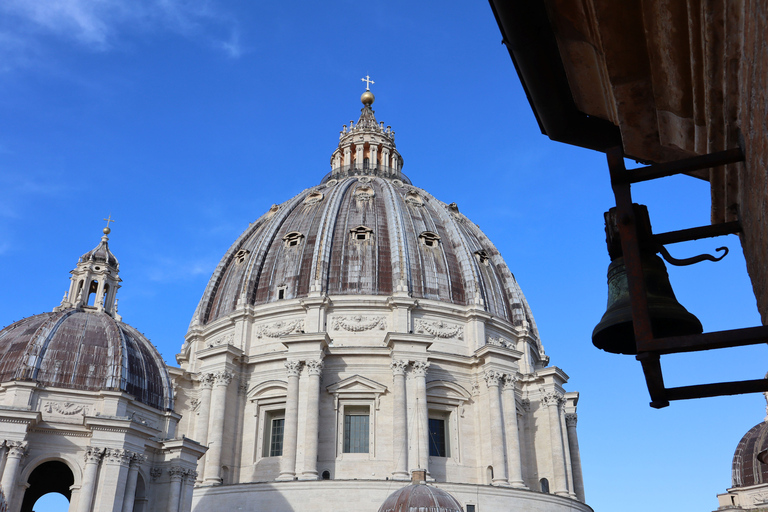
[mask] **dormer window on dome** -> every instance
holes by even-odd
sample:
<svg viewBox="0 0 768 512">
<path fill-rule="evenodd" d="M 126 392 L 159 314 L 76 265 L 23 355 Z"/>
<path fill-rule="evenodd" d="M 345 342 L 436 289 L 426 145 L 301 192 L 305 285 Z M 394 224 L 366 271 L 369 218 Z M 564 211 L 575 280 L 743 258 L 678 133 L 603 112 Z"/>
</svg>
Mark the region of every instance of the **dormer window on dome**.
<svg viewBox="0 0 768 512">
<path fill-rule="evenodd" d="M 286 234 L 283 238 L 286 247 L 295 247 L 299 245 L 302 241 L 305 235 L 297 231 Z"/>
<path fill-rule="evenodd" d="M 376 195 L 372 187 L 365 185 L 357 188 L 354 193 L 355 199 L 358 201 L 369 201 Z"/>
<path fill-rule="evenodd" d="M 245 249 L 239 249 L 235 255 L 235 260 L 238 265 L 243 264 L 248 254 L 251 252 Z"/>
<path fill-rule="evenodd" d="M 427 247 L 438 247 L 440 240 L 440 236 L 433 232 L 425 231 L 420 234 L 419 237 L 420 241 Z"/>
<path fill-rule="evenodd" d="M 485 266 L 489 266 L 490 264 L 488 253 L 484 250 L 479 250 L 474 253 L 476 258 L 479 263 Z"/>
<path fill-rule="evenodd" d="M 422 207 L 424 206 L 424 201 L 421 196 L 417 193 L 413 191 L 406 192 L 405 202 L 411 206 Z"/>
<path fill-rule="evenodd" d="M 324 195 L 322 193 L 318 192 L 312 192 L 305 198 L 304 203 L 306 205 L 315 205 L 319 203 L 323 200 Z"/>
<path fill-rule="evenodd" d="M 353 241 L 360 242 L 371 240 L 373 231 L 374 230 L 370 228 L 362 225 L 357 227 L 350 230 L 350 234 Z"/>
</svg>

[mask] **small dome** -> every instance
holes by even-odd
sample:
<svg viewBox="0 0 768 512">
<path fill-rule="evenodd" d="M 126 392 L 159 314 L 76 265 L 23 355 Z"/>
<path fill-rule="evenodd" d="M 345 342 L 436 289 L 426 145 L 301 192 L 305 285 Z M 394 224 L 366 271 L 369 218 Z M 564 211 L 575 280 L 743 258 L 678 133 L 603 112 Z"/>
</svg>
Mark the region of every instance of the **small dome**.
<svg viewBox="0 0 768 512">
<path fill-rule="evenodd" d="M 420 512 L 424 511 L 435 512 L 464 512 L 458 501 L 449 493 L 439 488 L 423 484 L 411 484 L 396 491 L 389 496 L 380 507 L 378 512 Z"/>
<path fill-rule="evenodd" d="M 105 228 L 104 233 L 98 246 L 84 254 L 80 258 L 79 262 L 82 263 L 89 261 L 96 262 L 101 262 L 114 267 L 118 269 L 119 265 L 118 260 L 110 250 L 108 246 L 108 240 L 107 236 L 109 228 Z"/>
<path fill-rule="evenodd" d="M 763 462 L 768 451 L 768 422 L 762 422 L 751 429 L 745 434 L 737 446 L 733 459 L 732 472 L 732 487 L 746 487 L 760 484 L 768 483 L 768 465 Z"/>
<path fill-rule="evenodd" d="M 34 381 L 46 386 L 93 391 L 107 390 L 122 391 L 134 396 L 138 401 L 160 410 L 171 410 L 173 406 L 172 384 L 163 360 L 156 348 L 137 330 L 104 312 L 90 309 L 69 309 L 36 315 L 16 322 L 0 331 L 0 382 L 19 380 Z"/>
</svg>

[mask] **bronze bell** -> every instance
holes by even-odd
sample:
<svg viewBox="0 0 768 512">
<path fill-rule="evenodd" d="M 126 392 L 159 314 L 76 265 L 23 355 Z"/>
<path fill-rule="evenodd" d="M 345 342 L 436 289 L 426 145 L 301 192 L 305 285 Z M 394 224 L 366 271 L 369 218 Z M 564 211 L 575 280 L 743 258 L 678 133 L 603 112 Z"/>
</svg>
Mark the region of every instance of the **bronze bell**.
<svg viewBox="0 0 768 512">
<path fill-rule="evenodd" d="M 649 313 L 654 338 L 660 338 L 703 333 L 703 329 L 699 320 L 685 309 L 676 299 L 670 283 L 666 267 L 661 258 L 653 253 L 652 238 L 650 223 L 645 206 L 633 204 L 639 229 L 638 233 L 642 248 L 641 259 Z M 616 227 L 615 208 L 606 213 L 606 227 L 609 249 L 612 261 L 608 269 L 608 299 L 607 310 L 593 332 L 592 341 L 595 346 L 608 352 L 624 354 L 637 354 L 627 276 Z"/>
</svg>

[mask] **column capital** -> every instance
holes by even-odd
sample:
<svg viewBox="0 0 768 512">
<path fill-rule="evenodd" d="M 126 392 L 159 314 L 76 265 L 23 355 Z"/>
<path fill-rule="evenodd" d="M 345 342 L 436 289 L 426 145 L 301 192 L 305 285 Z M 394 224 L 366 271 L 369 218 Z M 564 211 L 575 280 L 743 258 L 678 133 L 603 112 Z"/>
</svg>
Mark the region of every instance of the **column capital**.
<svg viewBox="0 0 768 512">
<path fill-rule="evenodd" d="M 491 387 L 499 387 L 500 382 L 504 375 L 503 373 L 495 370 L 485 370 L 483 376 L 484 380 L 486 381 L 486 385 L 490 388 Z"/>
<path fill-rule="evenodd" d="M 234 376 L 232 373 L 223 371 L 225 372 L 218 372 L 214 374 L 214 378 L 216 386 L 222 386 L 226 387 L 230 384 Z"/>
<path fill-rule="evenodd" d="M 390 363 L 390 367 L 394 375 L 405 375 L 408 364 L 409 364 L 407 360 L 394 360 Z"/>
<path fill-rule="evenodd" d="M 289 376 L 299 376 L 301 371 L 302 365 L 302 361 L 286 361 L 284 364 Z"/>
<path fill-rule="evenodd" d="M 574 429 L 577 425 L 577 414 L 575 413 L 566 413 L 565 416 L 566 426 L 569 427 L 574 427 Z"/>
<path fill-rule="evenodd" d="M 172 466 L 167 469 L 170 476 L 171 481 L 180 481 L 184 478 L 186 470 L 180 466 Z"/>
<path fill-rule="evenodd" d="M 94 463 L 98 464 L 101 460 L 104 454 L 105 449 L 92 446 L 88 446 L 84 455 L 84 461 L 87 463 Z"/>
<path fill-rule="evenodd" d="M 415 375 L 421 377 L 425 377 L 427 373 L 428 369 L 431 363 L 427 361 L 416 361 L 412 363 L 412 370 Z"/>
<path fill-rule="evenodd" d="M 134 454 L 128 450 L 122 449 L 109 448 L 105 450 L 104 457 L 105 463 L 118 465 L 129 466 L 131 459 Z"/>
<path fill-rule="evenodd" d="M 521 400 L 521 406 L 524 412 L 530 412 L 530 409 L 531 403 L 529 399 L 526 398 Z"/>
<path fill-rule="evenodd" d="M 323 368 L 324 364 L 322 360 L 308 360 L 305 364 L 307 368 L 309 375 L 321 375 Z"/>
<path fill-rule="evenodd" d="M 5 444 L 8 449 L 8 457 L 21 458 L 25 456 L 27 452 L 28 442 L 26 441 L 6 441 Z"/>
<path fill-rule="evenodd" d="M 189 479 L 193 481 L 195 481 L 196 480 L 198 476 L 198 472 L 194 470 L 190 469 L 185 469 L 187 470 L 183 470 L 183 476 L 185 479 Z"/>
<path fill-rule="evenodd" d="M 131 466 L 135 466 L 138 467 L 145 463 L 147 459 L 147 457 L 141 454 L 137 453 L 134 452 L 131 457 Z"/>
<path fill-rule="evenodd" d="M 503 375 L 503 390 L 515 390 L 516 384 L 519 380 L 519 376 L 516 374 L 509 373 Z"/>
<path fill-rule="evenodd" d="M 213 373 L 204 373 L 199 376 L 200 387 L 210 389 L 213 387 L 215 377 Z"/>
<path fill-rule="evenodd" d="M 561 393 L 554 391 L 544 392 L 546 391 L 542 390 L 542 401 L 545 406 L 552 407 L 557 407 L 564 401 L 564 397 Z"/>
</svg>

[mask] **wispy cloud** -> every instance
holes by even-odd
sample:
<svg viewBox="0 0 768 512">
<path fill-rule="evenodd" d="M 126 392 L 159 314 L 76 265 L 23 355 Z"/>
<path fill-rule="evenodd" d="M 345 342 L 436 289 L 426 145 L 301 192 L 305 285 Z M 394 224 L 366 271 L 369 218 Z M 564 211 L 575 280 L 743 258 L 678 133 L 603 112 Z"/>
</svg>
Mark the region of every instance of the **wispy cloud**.
<svg viewBox="0 0 768 512">
<path fill-rule="evenodd" d="M 147 270 L 147 277 L 150 281 L 162 283 L 193 279 L 202 276 L 208 277 L 213 271 L 219 259 L 209 258 L 184 261 L 179 259 L 160 258 L 154 260 L 151 265 Z"/>
<path fill-rule="evenodd" d="M 236 20 L 218 7 L 215 3 L 207 0 L 4 0 L 0 2 L 0 62 L 0 70 L 27 65 L 37 59 L 52 39 L 76 45 L 89 51 L 102 52 L 118 47 L 137 32 L 167 31 L 200 41 L 221 50 L 230 58 L 239 58 L 243 52 Z M 228 37 L 219 37 L 224 32 Z"/>
</svg>

